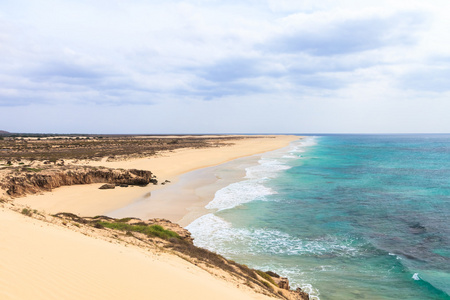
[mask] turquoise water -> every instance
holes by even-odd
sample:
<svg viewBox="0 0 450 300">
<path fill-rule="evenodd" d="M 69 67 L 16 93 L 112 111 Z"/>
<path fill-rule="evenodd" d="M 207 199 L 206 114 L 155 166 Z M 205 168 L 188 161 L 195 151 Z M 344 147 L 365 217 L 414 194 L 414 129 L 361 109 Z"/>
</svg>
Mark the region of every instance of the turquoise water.
<svg viewBox="0 0 450 300">
<path fill-rule="evenodd" d="M 450 135 L 364 135 L 312 136 L 293 143 L 289 147 L 263 155 L 256 166 L 246 167 L 247 177 L 218 191 L 214 199 L 207 207 L 215 212 L 201 217 L 188 226 L 198 245 L 220 253 L 229 258 L 262 270 L 271 270 L 290 278 L 292 287 L 302 287 L 317 299 L 450 299 Z"/>
</svg>

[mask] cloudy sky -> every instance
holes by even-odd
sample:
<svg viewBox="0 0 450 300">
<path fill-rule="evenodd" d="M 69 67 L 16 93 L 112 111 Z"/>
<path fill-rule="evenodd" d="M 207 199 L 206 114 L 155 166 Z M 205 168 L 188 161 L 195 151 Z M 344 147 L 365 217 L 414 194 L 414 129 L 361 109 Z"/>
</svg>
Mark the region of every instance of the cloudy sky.
<svg viewBox="0 0 450 300">
<path fill-rule="evenodd" d="M 450 132 L 450 1 L 382 0 L 279 0 L 177 1 L 127 0 L 15 0 L 0 2 L 0 129 L 16 132 L 96 133 L 355 133 Z"/>
</svg>

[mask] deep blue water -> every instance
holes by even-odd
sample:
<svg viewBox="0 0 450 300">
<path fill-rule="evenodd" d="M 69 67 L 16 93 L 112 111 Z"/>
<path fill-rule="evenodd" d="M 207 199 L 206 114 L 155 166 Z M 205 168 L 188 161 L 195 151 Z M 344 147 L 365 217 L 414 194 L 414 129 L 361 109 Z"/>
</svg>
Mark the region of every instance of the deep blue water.
<svg viewBox="0 0 450 300">
<path fill-rule="evenodd" d="M 256 268 L 275 271 L 290 278 L 292 285 L 301 287 L 322 300 L 333 299 L 450 299 L 450 135 L 338 135 L 311 137 L 292 143 L 290 147 L 262 155 L 258 165 L 246 168 L 247 177 L 218 191 L 215 198 L 207 207 L 215 212 L 200 218 L 189 225 L 197 245 L 216 251 L 227 257 Z"/>
</svg>

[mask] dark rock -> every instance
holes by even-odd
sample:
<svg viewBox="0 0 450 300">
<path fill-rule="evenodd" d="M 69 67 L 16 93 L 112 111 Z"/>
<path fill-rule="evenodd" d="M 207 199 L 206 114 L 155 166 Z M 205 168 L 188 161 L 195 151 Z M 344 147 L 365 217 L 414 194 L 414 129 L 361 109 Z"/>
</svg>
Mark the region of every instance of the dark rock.
<svg viewBox="0 0 450 300">
<path fill-rule="evenodd" d="M 127 187 L 130 185 L 126 184 L 121 184 L 118 186 L 123 187 Z"/>
<path fill-rule="evenodd" d="M 272 277 L 276 278 L 280 278 L 280 275 L 277 274 L 271 271 L 266 271 L 265 273 Z"/>
<path fill-rule="evenodd" d="M 297 288 L 295 292 L 300 296 L 302 300 L 309 300 L 310 298 L 309 299 L 309 294 L 303 291 L 302 290 L 301 288 Z"/>
<path fill-rule="evenodd" d="M 277 284 L 278 284 L 279 288 L 283 289 L 290 290 L 290 287 L 288 278 L 282 277 L 280 277 L 280 279 Z"/>
<path fill-rule="evenodd" d="M 270 275 L 279 288 L 287 290 L 290 290 L 290 287 L 288 278 L 279 276 L 279 275 L 273 272 L 269 271 L 264 273 Z M 276 276 L 273 276 L 274 275 Z"/>
<path fill-rule="evenodd" d="M 115 188 L 115 184 L 105 184 L 100 187 L 98 188 L 101 189 L 113 189 Z"/>
</svg>

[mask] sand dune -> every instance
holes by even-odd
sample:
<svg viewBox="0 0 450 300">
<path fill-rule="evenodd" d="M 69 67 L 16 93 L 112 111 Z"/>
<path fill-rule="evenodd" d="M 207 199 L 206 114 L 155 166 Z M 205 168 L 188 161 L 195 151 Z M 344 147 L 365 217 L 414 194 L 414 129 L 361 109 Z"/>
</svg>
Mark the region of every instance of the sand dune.
<svg viewBox="0 0 450 300">
<path fill-rule="evenodd" d="M 25 299 L 67 299 L 218 299 L 271 299 L 263 295 L 254 293 L 245 286 L 238 288 L 233 284 L 217 278 L 174 255 L 149 253 L 134 247 L 117 244 L 83 235 L 65 228 L 27 217 L 7 209 L 1 208 L 0 213 L 0 291 L 0 300 Z"/>
</svg>

